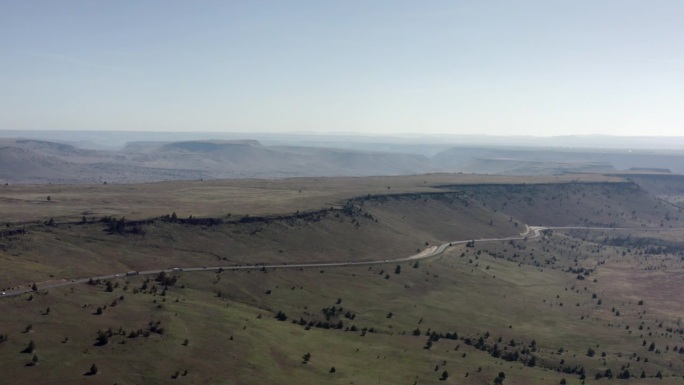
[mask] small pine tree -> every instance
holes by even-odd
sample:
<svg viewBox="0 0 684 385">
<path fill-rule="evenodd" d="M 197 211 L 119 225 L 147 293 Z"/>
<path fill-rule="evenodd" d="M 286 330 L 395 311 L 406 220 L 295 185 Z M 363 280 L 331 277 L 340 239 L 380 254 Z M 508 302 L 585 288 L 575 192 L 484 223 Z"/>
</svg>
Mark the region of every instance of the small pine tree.
<svg viewBox="0 0 684 385">
<path fill-rule="evenodd" d="M 308 351 L 307 353 L 303 355 L 303 363 L 305 364 L 309 362 L 311 357 L 311 355 Z"/>
<path fill-rule="evenodd" d="M 277 316 L 276 314 L 276 319 L 280 321 L 286 321 L 288 318 L 286 314 L 281 311 L 278 311 Z"/>
<path fill-rule="evenodd" d="M 24 350 L 25 353 L 32 353 L 34 352 L 36 348 L 35 344 L 33 340 L 32 339 Z"/>
<path fill-rule="evenodd" d="M 625 369 L 624 371 L 618 374 L 618 378 L 621 379 L 629 379 L 631 376 L 631 374 L 628 369 Z"/>
<path fill-rule="evenodd" d="M 99 331 L 98 334 L 96 345 L 101 346 L 107 345 L 109 341 L 109 337 L 107 333 L 102 331 Z"/>
<path fill-rule="evenodd" d="M 447 371 L 445 370 L 442 374 L 440 378 L 440 380 L 444 381 L 448 379 L 449 375 Z"/>
<path fill-rule="evenodd" d="M 610 379 L 611 378 L 613 378 L 613 374 L 611 369 L 609 368 L 604 371 L 603 376 Z"/>
<path fill-rule="evenodd" d="M 94 375 L 98 373 L 98 369 L 96 365 L 97 364 L 92 364 L 88 373 L 91 375 Z"/>
</svg>

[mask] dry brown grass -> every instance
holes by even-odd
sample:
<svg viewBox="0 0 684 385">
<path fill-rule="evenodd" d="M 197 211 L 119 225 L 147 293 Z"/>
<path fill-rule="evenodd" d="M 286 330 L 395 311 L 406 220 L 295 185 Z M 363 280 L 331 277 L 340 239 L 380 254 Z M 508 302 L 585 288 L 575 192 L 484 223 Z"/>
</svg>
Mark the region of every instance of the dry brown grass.
<svg viewBox="0 0 684 385">
<path fill-rule="evenodd" d="M 88 217 L 114 216 L 135 219 L 147 218 L 176 212 L 180 217 L 195 216 L 220 216 L 228 213 L 257 215 L 291 213 L 297 211 L 308 211 L 339 204 L 343 201 L 352 197 L 370 194 L 393 194 L 440 191 L 437 187 L 443 185 L 492 184 L 516 184 L 565 183 L 577 180 L 587 182 L 624 181 L 620 178 L 593 174 L 521 177 L 509 176 L 491 176 L 460 174 L 429 174 L 423 175 L 388 177 L 293 178 L 273 180 L 235 180 L 183 181 L 137 184 L 79 185 L 18 185 L 0 186 L 0 222 L 16 222 L 45 221 L 52 217 L 61 221 L 77 221 L 84 215 Z"/>
</svg>

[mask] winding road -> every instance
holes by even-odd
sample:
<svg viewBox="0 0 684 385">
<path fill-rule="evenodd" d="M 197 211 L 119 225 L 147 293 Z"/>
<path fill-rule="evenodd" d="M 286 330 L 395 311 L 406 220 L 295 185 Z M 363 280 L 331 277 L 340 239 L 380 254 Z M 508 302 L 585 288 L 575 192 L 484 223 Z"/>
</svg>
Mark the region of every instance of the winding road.
<svg viewBox="0 0 684 385">
<path fill-rule="evenodd" d="M 243 265 L 213 266 L 171 268 L 132 272 L 127 272 L 83 278 L 65 279 L 54 281 L 49 281 L 35 284 L 38 290 L 42 290 L 85 283 L 91 280 L 101 280 L 118 278 L 126 276 L 151 275 L 156 275 L 162 272 L 168 273 L 202 271 L 256 270 L 282 268 L 315 268 L 372 265 L 406 262 L 430 258 L 440 255 L 449 247 L 460 244 L 465 244 L 472 241 L 480 243 L 487 242 L 531 239 L 540 237 L 543 230 L 570 230 L 574 229 L 593 230 L 654 230 L 663 231 L 667 229 L 593 227 L 565 226 L 566 227 L 532 226 L 526 226 L 526 231 L 517 236 L 498 238 L 489 238 L 462 240 L 447 242 L 437 246 L 431 246 L 419 253 L 411 256 L 392 259 L 365 261 L 290 263 Z M 1 298 L 16 296 L 34 291 L 30 285 L 27 287 L 2 292 Z"/>
<path fill-rule="evenodd" d="M 126 276 L 156 275 L 162 272 L 168 273 L 202 271 L 254 270 L 284 268 L 315 268 L 372 265 L 413 261 L 434 257 L 441 254 L 449 247 L 460 244 L 465 244 L 472 241 L 481 242 L 520 240 L 539 237 L 542 231 L 548 227 L 526 226 L 526 231 L 518 236 L 499 238 L 490 238 L 461 240 L 443 243 L 439 246 L 432 246 L 417 254 L 401 258 L 367 261 L 324 262 L 304 263 L 292 263 L 241 265 L 189 267 L 160 269 L 134 272 L 127 272 L 81 278 L 66 279 L 36 283 L 37 290 L 41 290 L 86 283 L 92 280 L 101 280 L 118 278 Z M 29 287 L 10 290 L 3 292 L 2 297 L 10 297 L 32 292 L 34 291 L 29 284 Z"/>
<path fill-rule="evenodd" d="M 244 265 L 212 266 L 173 268 L 119 273 L 82 278 L 65 279 L 54 281 L 39 282 L 35 284 L 38 290 L 43 290 L 86 283 L 92 280 L 99 280 L 119 278 L 127 276 L 156 275 L 162 272 L 170 273 L 200 271 L 253 270 L 284 268 L 289 269 L 352 266 L 377 265 L 388 263 L 393 263 L 413 261 L 434 257 L 441 254 L 448 248 L 455 245 L 464 244 L 472 241 L 479 242 L 487 242 L 517 240 L 536 238 L 540 236 L 542 231 L 551 227 L 531 226 L 526 226 L 526 231 L 518 236 L 514 236 L 502 238 L 492 238 L 472 239 L 447 242 L 437 246 L 431 246 L 417 254 L 406 257 L 371 261 L 322 262 L 314 262 L 266 264 Z M 2 293 L 0 298 L 4 298 L 34 292 L 30 284 L 28 287 L 11 290 Z"/>
</svg>

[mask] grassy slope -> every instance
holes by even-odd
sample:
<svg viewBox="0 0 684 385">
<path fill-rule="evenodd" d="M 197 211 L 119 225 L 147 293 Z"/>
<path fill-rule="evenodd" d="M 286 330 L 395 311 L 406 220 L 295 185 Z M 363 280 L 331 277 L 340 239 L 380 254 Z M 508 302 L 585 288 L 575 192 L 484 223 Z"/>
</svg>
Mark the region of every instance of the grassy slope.
<svg viewBox="0 0 684 385">
<path fill-rule="evenodd" d="M 290 218 L 254 223 L 231 223 L 214 227 L 168 223 L 160 221 L 144 227 L 145 235 L 113 235 L 105 232 L 103 224 L 67 225 L 37 229 L 26 235 L 9 238 L 0 256 L 10 268 L 0 271 L 3 287 L 10 287 L 35 281 L 42 282 L 54 277 L 66 278 L 159 268 L 206 266 L 276 262 L 372 260 L 409 256 L 426 247 L 426 243 L 433 244 L 479 236 L 508 236 L 522 232 L 524 228 L 506 216 L 491 213 L 469 200 L 454 196 L 438 196 L 425 195 L 356 202 L 353 215 L 340 211 L 328 211 L 318 214 L 312 219 Z"/>
<path fill-rule="evenodd" d="M 379 381 L 386 383 L 439 383 L 438 378 L 445 369 L 450 373 L 449 383 L 477 384 L 492 381 L 501 370 L 506 373 L 506 384 L 558 383 L 562 377 L 578 384 L 577 376 L 555 372 L 555 367 L 583 365 L 593 384 L 593 373 L 610 368 L 615 372 L 629 363 L 630 370 L 654 375 L 659 369 L 667 377 L 658 383 L 680 383 L 672 376 L 684 370 L 679 353 L 650 352 L 640 344 L 644 338 L 661 348 L 682 344 L 681 336 L 663 332 L 674 324 L 669 322 L 659 329 L 660 315 L 649 315 L 662 305 L 655 296 L 647 297 L 643 305 L 625 297 L 621 281 L 611 278 L 617 274 L 626 279 L 630 275 L 617 266 L 602 267 L 593 280 L 578 281 L 573 273 L 564 272 L 565 265 L 575 263 L 562 257 L 544 268 L 512 257 L 514 250 L 531 250 L 537 259 L 549 258 L 563 242 L 577 242 L 557 233 L 546 241 L 482 244 L 474 249 L 455 248 L 442 258 L 422 262 L 418 269 L 404 263 L 399 274 L 394 273 L 395 265 L 362 268 L 306 269 L 302 271 L 275 270 L 266 272 L 184 273 L 165 295 L 131 292 L 142 285 L 141 278 L 131 278 L 126 292 L 122 278 L 113 293 L 88 285 L 52 290 L 48 295 L 36 294 L 30 302 L 24 297 L 5 301 L 0 332 L 9 334 L 10 341 L 0 345 L 0 370 L 23 383 L 54 377 L 60 383 L 86 380 L 90 383 L 167 383 L 176 371 L 190 370 L 188 376 L 179 380 L 197 383 L 363 383 Z M 506 362 L 465 344 L 464 340 L 441 340 L 425 350 L 426 336 L 412 336 L 413 329 L 457 332 L 461 338 L 491 334 L 487 340 L 491 345 L 501 336 L 503 344 L 513 339 L 527 347 L 533 338 L 537 343 L 537 366 L 530 368 L 519 362 Z M 275 312 L 284 311 L 291 319 L 324 320 L 321 308 L 339 305 L 356 314 L 355 320 L 338 317 L 345 325 L 377 329 L 377 334 L 315 328 L 307 331 L 301 326 L 273 319 Z M 123 328 L 128 333 L 159 320 L 166 333 L 136 338 L 113 337 L 107 346 L 93 346 L 98 330 Z M 24 367 L 33 355 L 19 353 L 33 339 L 40 362 L 36 367 Z M 95 309 L 122 295 L 126 298 L 105 310 L 103 315 L 94 315 Z M 101 373 L 89 379 L 82 375 L 95 362 Z M 301 364 L 302 356 L 308 352 L 313 356 L 309 364 Z M 598 353 L 591 359 L 584 354 L 592 346 Z M 583 243 L 580 250 L 589 252 L 595 245 Z M 29 322 L 33 327 L 30 333 L 20 333 Z M 593 258 L 580 258 L 582 264 L 593 264 Z M 610 308 L 618 306 L 621 314 L 617 317 Z M 635 330 L 641 321 L 649 330 Z M 606 248 L 600 259 L 615 252 Z M 591 293 L 599 293 L 600 306 Z M 634 353 L 640 356 L 639 362 L 629 356 Z M 48 306 L 51 314 L 41 315 Z M 656 335 L 641 337 L 652 330 Z M 600 352 L 607 352 L 604 363 Z M 337 372 L 327 373 L 333 365 Z"/>
<path fill-rule="evenodd" d="M 677 327 L 678 308 L 668 287 L 679 287 L 682 268 L 679 258 L 632 255 L 625 249 L 584 242 L 557 232 L 548 239 L 523 242 L 478 243 L 475 249 L 455 248 L 441 258 L 421 262 L 417 269 L 403 263 L 400 274 L 395 274 L 395 265 L 342 269 L 224 273 L 185 273 L 166 296 L 131 292 L 142 285 L 141 278 L 132 278 L 125 293 L 123 278 L 113 293 L 87 285 L 52 290 L 49 294 L 0 301 L 0 334 L 9 333 L 9 342 L 0 343 L 0 370 L 17 383 L 44 382 L 133 383 L 373 383 L 442 383 L 437 379 L 445 369 L 451 374 L 446 383 L 489 384 L 500 371 L 506 372 L 506 384 L 555 384 L 562 378 L 579 384 L 578 376 L 556 372 L 559 367 L 583 365 L 591 384 L 595 373 L 610 367 L 616 374 L 624 365 L 638 375 L 642 369 L 651 377 L 660 369 L 666 379 L 633 379 L 631 383 L 680 383 L 673 375 L 684 371 L 680 355 L 669 350 L 675 345 L 684 345 L 680 334 L 666 331 Z M 607 191 L 604 185 L 584 186 L 586 213 L 578 211 L 576 201 L 547 186 L 536 186 L 534 205 L 507 197 L 522 197 L 524 191 L 505 194 L 503 199 L 488 191 L 469 197 L 401 197 L 389 200 L 377 199 L 364 202 L 362 208 L 379 222 L 358 215 L 359 229 L 348 217 L 331 215 L 315 223 L 291 221 L 210 228 L 165 224 L 149 227 L 145 237 L 107 235 L 99 225 L 47 228 L 10 242 L 2 255 L 5 277 L 31 278 L 112 269 L 125 272 L 130 266 L 214 262 L 219 254 L 237 262 L 247 254 L 270 260 L 290 260 L 317 252 L 321 260 L 378 252 L 378 244 L 405 255 L 428 243 L 470 237 L 474 235 L 519 232 L 511 218 L 567 224 L 591 214 L 595 223 L 618 217 L 626 225 L 655 224 L 663 212 L 646 210 L 635 217 L 619 215 L 625 209 L 662 208 L 641 192 Z M 410 335 L 417 326 L 424 333 L 429 328 L 440 332 L 455 331 L 462 337 L 478 338 L 488 332 L 487 344 L 515 340 L 527 346 L 533 338 L 538 343 L 537 366 L 530 368 L 521 362 L 505 362 L 460 341 L 442 340 L 425 350 L 426 337 Z M 320 308 L 340 305 L 356 314 L 353 322 L 341 317 L 346 326 L 371 327 L 380 332 L 367 334 L 315 328 L 307 331 L 301 326 L 274 320 L 275 313 L 282 309 L 291 319 L 324 320 Z M 106 346 L 93 346 L 98 329 L 147 329 L 149 321 L 160 321 L 166 333 L 131 339 L 115 335 Z M 38 366 L 24 366 L 33 355 L 19 353 L 31 339 L 37 343 Z M 597 268 L 581 282 L 567 268 Z M 121 294 L 126 299 L 94 316 L 96 307 L 109 304 Z M 93 362 L 101 369 L 97 376 L 83 376 Z M 653 342 L 661 352 L 649 352 L 643 341 Z M 171 380 L 173 373 L 187 369 L 190 374 Z M 301 364 L 302 354 L 311 352 L 311 363 Z M 598 352 L 594 358 L 585 357 L 589 346 Z M 34 325 L 30 333 L 22 333 L 28 323 Z"/>
<path fill-rule="evenodd" d="M 631 174 L 625 176 L 648 192 L 657 196 L 660 198 L 682 207 L 684 203 L 684 176 L 680 175 L 656 174 L 652 175 L 644 174 Z"/>
<path fill-rule="evenodd" d="M 673 227 L 680 226 L 684 220 L 679 214 L 679 208 L 657 198 L 631 183 L 599 183 L 589 186 L 582 184 L 522 185 L 480 186 L 455 187 L 487 205 L 494 211 L 502 211 L 525 223 L 532 225 L 561 226 L 581 225 L 588 226 L 623 226 L 627 227 L 644 226 L 654 226 Z"/>
</svg>

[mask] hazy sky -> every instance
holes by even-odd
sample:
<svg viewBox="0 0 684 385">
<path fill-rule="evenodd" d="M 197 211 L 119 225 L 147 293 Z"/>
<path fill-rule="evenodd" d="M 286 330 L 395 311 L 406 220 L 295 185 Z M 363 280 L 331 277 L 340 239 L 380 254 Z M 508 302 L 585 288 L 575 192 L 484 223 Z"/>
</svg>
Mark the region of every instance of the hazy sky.
<svg viewBox="0 0 684 385">
<path fill-rule="evenodd" d="M 684 135 L 684 1 L 679 0 L 449 1 L 200 1 L 0 0 L 0 129 L 159 130 L 188 131 L 333 132 L 563 135 L 567 134 Z"/>
</svg>

